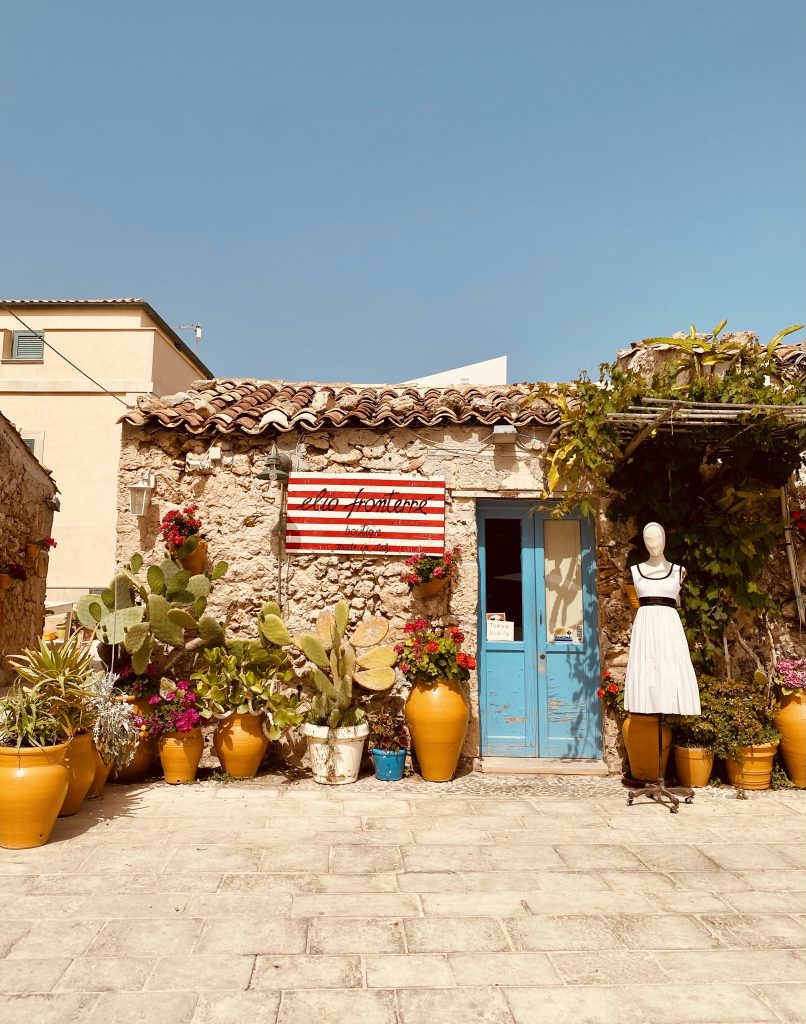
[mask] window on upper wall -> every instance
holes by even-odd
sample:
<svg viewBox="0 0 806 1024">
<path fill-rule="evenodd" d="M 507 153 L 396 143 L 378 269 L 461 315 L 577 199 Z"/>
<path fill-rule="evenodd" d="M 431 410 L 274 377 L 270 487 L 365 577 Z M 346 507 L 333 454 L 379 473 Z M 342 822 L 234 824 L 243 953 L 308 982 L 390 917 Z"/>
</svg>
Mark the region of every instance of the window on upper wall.
<svg viewBox="0 0 806 1024">
<path fill-rule="evenodd" d="M 32 361 L 43 361 L 44 353 L 44 332 L 39 331 L 15 331 L 12 336 L 11 351 L 10 356 L 11 360 Z"/>
<path fill-rule="evenodd" d="M 36 430 L 22 429 L 20 435 L 23 442 L 32 452 L 39 461 L 42 462 L 44 442 L 44 432 Z"/>
</svg>

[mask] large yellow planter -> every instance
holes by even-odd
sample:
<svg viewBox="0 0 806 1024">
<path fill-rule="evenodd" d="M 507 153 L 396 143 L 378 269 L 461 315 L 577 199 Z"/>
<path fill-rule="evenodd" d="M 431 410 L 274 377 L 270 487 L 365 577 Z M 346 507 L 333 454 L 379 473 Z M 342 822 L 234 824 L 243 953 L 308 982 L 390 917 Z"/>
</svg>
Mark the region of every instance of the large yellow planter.
<svg viewBox="0 0 806 1024">
<path fill-rule="evenodd" d="M 235 712 L 218 722 L 213 737 L 213 746 L 224 770 L 228 775 L 238 778 L 250 778 L 255 776 L 268 746 L 268 738 L 265 734 L 262 727 L 265 721 L 265 714 L 255 715 Z"/>
<path fill-rule="evenodd" d="M 770 743 L 753 745 L 740 748 L 738 759 L 725 759 L 726 770 L 730 784 L 738 788 L 743 788 L 749 790 L 767 790 L 770 786 L 774 758 L 779 742 L 779 740 Z"/>
<path fill-rule="evenodd" d="M 655 781 L 660 777 L 664 777 L 672 740 L 672 729 L 665 725 L 662 726 L 662 754 L 659 774 L 658 741 L 658 715 L 628 714 L 622 725 L 622 733 L 629 760 L 631 777 L 640 781 Z"/>
<path fill-rule="evenodd" d="M 99 797 L 110 775 L 113 766 L 112 762 L 108 763 L 102 758 L 100 753 L 93 742 L 93 750 L 95 771 L 93 781 L 87 794 L 86 799 L 93 799 Z"/>
<path fill-rule="evenodd" d="M 775 726 L 781 734 L 780 745 L 781 754 L 788 774 L 794 785 L 799 788 L 806 788 L 806 692 L 800 691 L 789 694 L 781 694 L 779 708 L 774 717 Z"/>
<path fill-rule="evenodd" d="M 681 785 L 693 788 L 699 788 L 707 786 L 711 775 L 714 759 L 714 753 L 704 748 L 696 748 L 673 745 L 673 753 L 676 776 Z"/>
<path fill-rule="evenodd" d="M 170 784 L 188 783 L 195 780 L 204 745 L 201 729 L 197 727 L 187 732 L 169 732 L 160 737 L 158 741 L 159 758 L 162 764 L 165 781 Z"/>
<path fill-rule="evenodd" d="M 79 810 L 94 780 L 96 768 L 92 734 L 88 732 L 75 735 L 67 746 L 64 762 L 68 770 L 68 788 L 58 816 L 70 816 Z"/>
<path fill-rule="evenodd" d="M 0 747 L 0 846 L 9 849 L 27 849 L 44 845 L 49 839 L 68 788 L 68 772 L 64 762 L 67 743 L 41 748 L 22 748 Z"/>
<path fill-rule="evenodd" d="M 453 776 L 457 766 L 468 723 L 468 706 L 461 683 L 451 680 L 437 680 L 432 683 L 419 681 L 413 683 L 404 710 L 418 764 L 423 778 L 435 782 L 449 781 Z"/>
<path fill-rule="evenodd" d="M 140 781 L 155 771 L 159 760 L 156 738 L 144 734 L 138 742 L 134 757 L 126 766 L 115 769 L 111 777 L 113 782 L 126 784 Z M 131 695 L 126 695 L 124 699 L 128 704 L 133 704 L 136 713 L 143 717 L 147 717 L 151 710 L 147 698 L 136 698 Z"/>
</svg>

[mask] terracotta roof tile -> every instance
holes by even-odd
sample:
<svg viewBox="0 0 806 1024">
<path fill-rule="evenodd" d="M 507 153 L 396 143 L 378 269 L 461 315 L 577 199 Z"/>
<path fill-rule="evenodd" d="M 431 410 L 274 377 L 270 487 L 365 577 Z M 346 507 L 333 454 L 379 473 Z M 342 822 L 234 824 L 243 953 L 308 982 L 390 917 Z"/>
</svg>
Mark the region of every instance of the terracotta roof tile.
<svg viewBox="0 0 806 1024">
<path fill-rule="evenodd" d="M 189 391 L 172 396 L 139 398 L 138 408 L 122 417 L 122 421 L 138 426 L 158 426 L 195 434 L 243 434 L 253 436 L 271 432 L 282 433 L 297 429 L 308 431 L 344 426 L 386 428 L 413 425 L 423 427 L 453 424 L 513 425 L 555 427 L 559 421 L 558 409 L 542 399 L 527 407 L 523 402 L 530 389 L 526 383 L 486 387 L 468 386 L 421 389 L 409 386 L 295 383 L 228 379 L 197 381 Z"/>
</svg>

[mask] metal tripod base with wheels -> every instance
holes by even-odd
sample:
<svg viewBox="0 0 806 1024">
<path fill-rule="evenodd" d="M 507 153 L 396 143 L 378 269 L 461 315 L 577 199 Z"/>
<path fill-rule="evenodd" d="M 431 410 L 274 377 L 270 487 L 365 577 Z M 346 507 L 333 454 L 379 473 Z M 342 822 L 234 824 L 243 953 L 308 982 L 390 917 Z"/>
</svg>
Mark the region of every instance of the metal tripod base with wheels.
<svg viewBox="0 0 806 1024">
<path fill-rule="evenodd" d="M 662 765 L 662 727 L 660 713 L 657 717 L 658 737 L 658 777 L 655 783 L 645 783 L 642 789 L 629 792 L 627 801 L 629 807 L 637 797 L 645 796 L 665 806 L 669 805 L 670 813 L 679 813 L 680 796 L 688 804 L 692 803 L 694 798 L 694 790 L 688 787 L 678 786 L 666 787 Z"/>
</svg>

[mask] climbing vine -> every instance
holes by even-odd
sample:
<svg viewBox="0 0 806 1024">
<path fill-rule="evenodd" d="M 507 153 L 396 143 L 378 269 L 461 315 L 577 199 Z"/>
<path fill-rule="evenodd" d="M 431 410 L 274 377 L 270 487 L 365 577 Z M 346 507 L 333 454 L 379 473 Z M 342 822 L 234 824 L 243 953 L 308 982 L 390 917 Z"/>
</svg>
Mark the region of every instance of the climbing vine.
<svg viewBox="0 0 806 1024">
<path fill-rule="evenodd" d="M 681 615 L 697 667 L 711 671 L 723 649 L 725 630 L 741 608 L 769 614 L 777 608 L 760 584 L 761 575 L 782 536 L 779 489 L 801 464 L 806 442 L 806 425 L 787 423 L 775 408 L 806 405 L 806 381 L 788 378 L 775 352 L 781 339 L 801 325 L 783 331 L 764 346 L 733 336 L 720 337 L 724 321 L 705 339 L 692 328 L 688 339 L 656 338 L 644 343 L 649 347 L 664 346 L 665 363 L 650 376 L 614 363 L 602 365 L 598 382 L 585 376 L 554 389 L 535 387 L 534 394 L 558 405 L 562 419 L 548 447 L 545 497 L 559 498 L 556 508 L 559 515 L 576 508 L 592 514 L 602 497 L 608 497 L 607 513 L 614 521 L 661 522 L 667 531 L 667 547 L 689 572 Z M 626 457 L 629 445 L 612 415 L 654 398 L 758 407 L 728 424 L 701 425 L 689 432 L 654 430 Z M 637 534 L 630 563 L 646 556 Z"/>
</svg>

